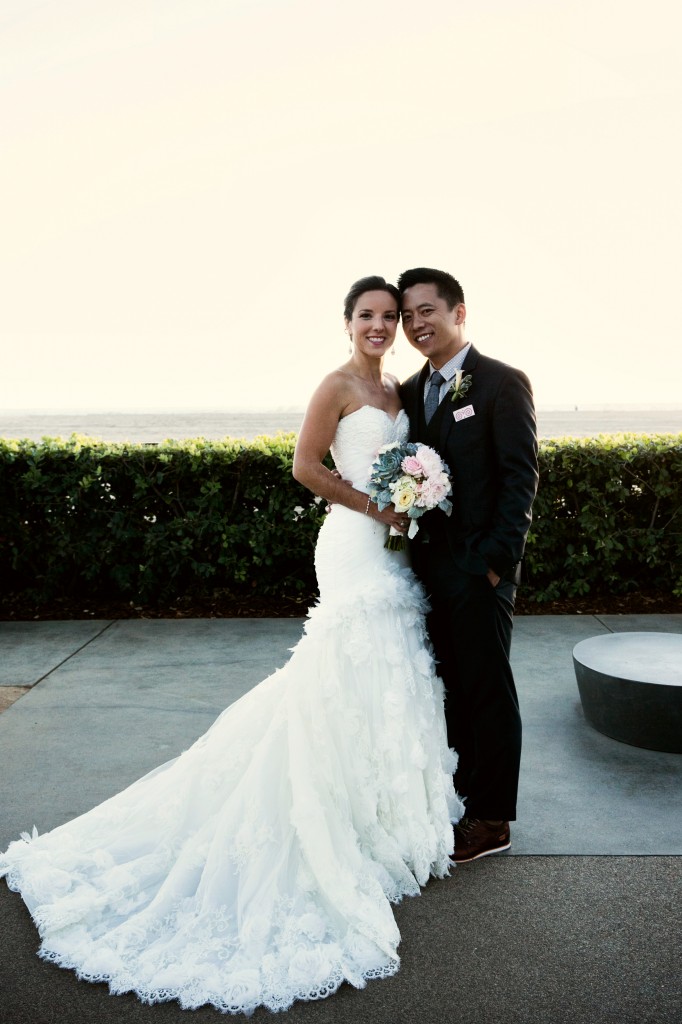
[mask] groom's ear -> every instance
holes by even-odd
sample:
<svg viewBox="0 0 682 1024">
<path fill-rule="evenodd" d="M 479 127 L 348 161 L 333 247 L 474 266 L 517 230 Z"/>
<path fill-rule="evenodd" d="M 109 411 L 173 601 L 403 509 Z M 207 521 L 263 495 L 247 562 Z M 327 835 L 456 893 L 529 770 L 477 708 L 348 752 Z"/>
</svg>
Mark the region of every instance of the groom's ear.
<svg viewBox="0 0 682 1024">
<path fill-rule="evenodd" d="M 460 303 L 456 305 L 454 312 L 455 312 L 455 324 L 459 325 L 464 323 L 466 319 L 466 309 L 464 303 Z"/>
</svg>

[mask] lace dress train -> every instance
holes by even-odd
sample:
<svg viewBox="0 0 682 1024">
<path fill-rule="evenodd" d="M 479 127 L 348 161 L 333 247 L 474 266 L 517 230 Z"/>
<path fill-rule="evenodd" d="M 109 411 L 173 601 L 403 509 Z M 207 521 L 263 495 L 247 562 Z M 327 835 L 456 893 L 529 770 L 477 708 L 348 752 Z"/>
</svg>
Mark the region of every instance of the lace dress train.
<svg viewBox="0 0 682 1024">
<path fill-rule="evenodd" d="M 315 557 L 321 596 L 288 663 L 227 709 L 187 751 L 88 812 L 44 835 L 25 835 L 0 856 L 0 873 L 23 897 L 41 934 L 41 957 L 73 970 L 83 979 L 108 982 L 112 993 L 133 992 L 146 1003 L 177 999 L 185 1009 L 209 1004 L 225 1012 L 252 1012 L 259 1004 L 280 1011 L 297 999 L 316 999 L 330 994 L 345 980 L 356 986 L 397 971 L 399 934 L 390 904 L 418 892 L 430 875 L 446 875 L 453 847 L 452 824 L 464 810 L 451 785 L 456 756 L 447 748 L 442 690 L 424 634 L 424 596 L 401 554 L 384 549 L 385 527 L 337 505 L 320 531 Z M 340 422 L 332 452 L 342 474 L 363 488 L 378 446 L 406 434 L 407 420 L 366 406 Z"/>
</svg>

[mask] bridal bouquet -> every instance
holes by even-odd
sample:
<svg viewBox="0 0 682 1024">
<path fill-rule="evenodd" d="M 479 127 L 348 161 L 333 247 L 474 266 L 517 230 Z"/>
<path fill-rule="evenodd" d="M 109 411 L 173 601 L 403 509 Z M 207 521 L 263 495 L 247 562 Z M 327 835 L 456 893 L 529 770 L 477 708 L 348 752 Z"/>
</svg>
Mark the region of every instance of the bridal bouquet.
<svg viewBox="0 0 682 1024">
<path fill-rule="evenodd" d="M 408 535 L 411 540 L 419 530 L 417 519 L 427 511 L 438 508 L 450 516 L 453 507 L 447 496 L 452 493 L 449 470 L 436 451 L 426 445 L 403 442 L 393 442 L 380 448 L 370 471 L 369 494 L 381 511 L 392 503 L 398 512 L 407 512 L 410 521 Z M 401 550 L 405 545 L 405 536 L 391 528 L 385 546 L 392 550 Z"/>
</svg>

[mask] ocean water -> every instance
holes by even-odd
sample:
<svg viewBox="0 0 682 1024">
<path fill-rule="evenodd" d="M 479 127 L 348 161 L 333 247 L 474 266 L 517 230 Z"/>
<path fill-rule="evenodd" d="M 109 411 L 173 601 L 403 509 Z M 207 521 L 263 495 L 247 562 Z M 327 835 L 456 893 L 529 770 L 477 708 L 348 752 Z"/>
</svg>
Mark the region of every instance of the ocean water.
<svg viewBox="0 0 682 1024">
<path fill-rule="evenodd" d="M 194 412 L 117 413 L 60 413 L 18 412 L 14 414 L 0 414 L 0 437 L 39 440 L 44 437 L 67 437 L 75 433 L 106 441 L 129 441 L 139 443 L 158 443 L 166 439 L 179 440 L 198 437 L 215 440 L 227 437 L 251 439 L 259 435 L 275 435 L 278 431 L 297 432 L 301 427 L 303 412 Z M 538 434 L 543 438 L 566 436 L 594 436 L 600 433 L 632 432 L 641 433 L 682 433 L 682 407 L 675 409 L 611 409 L 538 410 Z"/>
</svg>

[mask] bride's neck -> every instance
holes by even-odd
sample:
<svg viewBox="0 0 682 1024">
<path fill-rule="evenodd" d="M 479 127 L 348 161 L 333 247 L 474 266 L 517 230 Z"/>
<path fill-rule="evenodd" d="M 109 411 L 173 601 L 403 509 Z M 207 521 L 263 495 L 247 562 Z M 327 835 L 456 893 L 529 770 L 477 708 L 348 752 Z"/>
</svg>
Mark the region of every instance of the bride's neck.
<svg viewBox="0 0 682 1024">
<path fill-rule="evenodd" d="M 378 388 L 383 387 L 383 356 L 377 359 L 373 359 L 362 354 L 355 353 L 348 362 L 347 367 L 349 371 L 369 384 Z"/>
</svg>

